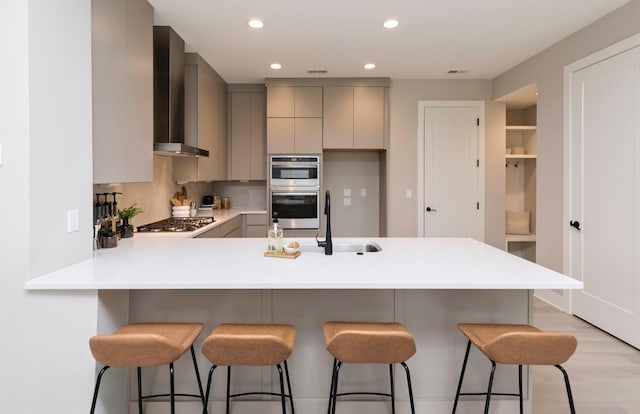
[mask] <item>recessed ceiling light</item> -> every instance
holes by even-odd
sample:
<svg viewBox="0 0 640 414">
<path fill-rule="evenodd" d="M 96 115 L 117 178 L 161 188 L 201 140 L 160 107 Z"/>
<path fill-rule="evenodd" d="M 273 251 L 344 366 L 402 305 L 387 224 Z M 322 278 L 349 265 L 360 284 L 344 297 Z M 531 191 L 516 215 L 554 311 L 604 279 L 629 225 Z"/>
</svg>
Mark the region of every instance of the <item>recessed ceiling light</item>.
<svg viewBox="0 0 640 414">
<path fill-rule="evenodd" d="M 383 27 L 388 29 L 392 29 L 398 27 L 399 23 L 399 21 L 394 19 L 388 19 L 390 20 L 386 20 L 383 24 Z"/>
<path fill-rule="evenodd" d="M 376 65 L 372 63 L 368 63 L 364 65 L 364 68 L 368 70 L 374 69 L 376 66 Z"/>
<path fill-rule="evenodd" d="M 261 20 L 255 19 L 248 21 L 248 25 L 252 28 L 257 29 L 263 28 L 264 27 L 264 23 Z"/>
<path fill-rule="evenodd" d="M 270 66 L 271 69 L 278 70 L 282 68 L 282 65 L 278 63 L 272 63 Z"/>
</svg>

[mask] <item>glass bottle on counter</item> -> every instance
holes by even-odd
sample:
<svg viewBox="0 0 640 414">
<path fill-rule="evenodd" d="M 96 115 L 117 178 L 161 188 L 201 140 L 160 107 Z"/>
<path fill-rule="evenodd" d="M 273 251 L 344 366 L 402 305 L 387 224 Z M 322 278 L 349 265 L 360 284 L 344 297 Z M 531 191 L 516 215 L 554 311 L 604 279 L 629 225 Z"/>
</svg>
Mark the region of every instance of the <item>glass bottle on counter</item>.
<svg viewBox="0 0 640 414">
<path fill-rule="evenodd" d="M 268 251 L 275 253 L 281 253 L 283 250 L 283 229 L 279 225 L 278 220 L 278 216 L 277 212 L 273 212 L 273 221 L 272 226 L 268 229 Z"/>
</svg>

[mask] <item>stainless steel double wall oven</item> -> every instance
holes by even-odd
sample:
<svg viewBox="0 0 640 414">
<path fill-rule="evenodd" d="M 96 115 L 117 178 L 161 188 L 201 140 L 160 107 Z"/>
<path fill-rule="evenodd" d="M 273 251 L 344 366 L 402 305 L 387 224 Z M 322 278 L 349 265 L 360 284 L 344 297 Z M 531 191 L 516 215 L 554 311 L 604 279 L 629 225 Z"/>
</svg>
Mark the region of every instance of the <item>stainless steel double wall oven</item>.
<svg viewBox="0 0 640 414">
<path fill-rule="evenodd" d="M 269 210 L 272 218 L 276 212 L 280 225 L 285 229 L 317 230 L 320 226 L 320 155 L 270 155 L 269 160 Z"/>
</svg>

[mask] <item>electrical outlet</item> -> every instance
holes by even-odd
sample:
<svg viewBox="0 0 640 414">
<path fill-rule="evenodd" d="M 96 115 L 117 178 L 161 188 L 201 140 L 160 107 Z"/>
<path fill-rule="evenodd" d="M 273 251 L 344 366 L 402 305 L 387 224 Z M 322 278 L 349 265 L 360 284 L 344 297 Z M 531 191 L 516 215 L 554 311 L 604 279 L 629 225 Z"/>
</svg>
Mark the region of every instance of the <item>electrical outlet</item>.
<svg viewBox="0 0 640 414">
<path fill-rule="evenodd" d="M 412 198 L 412 190 L 410 189 L 406 189 L 405 197 L 408 198 Z"/>
<path fill-rule="evenodd" d="M 68 233 L 76 232 L 79 231 L 79 210 L 75 209 L 72 209 L 67 211 L 67 229 Z"/>
<path fill-rule="evenodd" d="M 362 197 L 366 197 L 366 188 L 361 188 L 360 192 L 360 196 Z"/>
</svg>

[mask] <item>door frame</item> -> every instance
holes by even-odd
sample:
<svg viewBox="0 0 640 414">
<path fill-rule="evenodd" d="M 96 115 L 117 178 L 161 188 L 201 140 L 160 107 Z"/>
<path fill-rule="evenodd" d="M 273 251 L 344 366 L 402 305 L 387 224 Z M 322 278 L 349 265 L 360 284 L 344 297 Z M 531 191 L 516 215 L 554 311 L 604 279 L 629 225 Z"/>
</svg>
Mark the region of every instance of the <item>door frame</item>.
<svg viewBox="0 0 640 414">
<path fill-rule="evenodd" d="M 571 261 L 572 248 L 570 227 L 568 224 L 571 219 L 572 204 L 571 195 L 573 191 L 571 178 L 572 164 L 571 150 L 573 141 L 572 116 L 573 111 L 572 100 L 573 89 L 572 85 L 574 73 L 634 48 L 640 46 L 640 33 L 632 36 L 576 61 L 564 67 L 563 122 L 564 126 L 563 137 L 563 182 L 564 186 L 563 203 L 564 224 L 563 229 L 563 274 L 578 280 L 573 274 L 574 272 Z M 562 307 L 567 313 L 572 313 L 572 290 L 564 290 L 562 297 Z"/>
<path fill-rule="evenodd" d="M 480 125 L 478 129 L 478 157 L 479 161 L 478 174 L 478 201 L 480 204 L 479 224 L 481 238 L 480 242 L 485 240 L 485 167 L 485 102 L 473 100 L 449 101 L 440 101 L 422 100 L 418 102 L 418 123 L 417 146 L 417 156 L 418 160 L 417 167 L 417 184 L 418 212 L 417 210 L 418 237 L 424 237 L 424 214 L 425 208 L 424 195 L 424 181 L 425 168 L 424 164 L 425 154 L 425 111 L 427 108 L 446 107 L 451 108 L 472 107 L 476 108 L 480 121 Z"/>
</svg>

